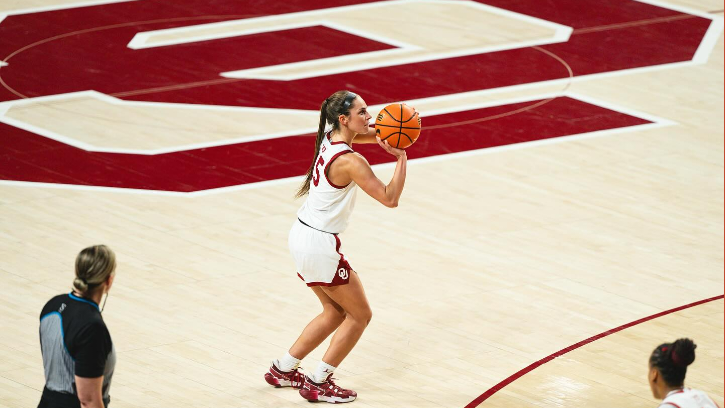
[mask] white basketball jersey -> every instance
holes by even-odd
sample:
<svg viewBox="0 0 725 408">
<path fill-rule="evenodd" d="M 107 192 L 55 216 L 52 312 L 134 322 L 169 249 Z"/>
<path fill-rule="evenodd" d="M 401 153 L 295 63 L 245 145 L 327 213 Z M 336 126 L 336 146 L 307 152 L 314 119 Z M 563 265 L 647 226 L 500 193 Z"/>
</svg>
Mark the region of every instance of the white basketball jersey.
<svg viewBox="0 0 725 408">
<path fill-rule="evenodd" d="M 313 228 L 330 233 L 340 233 L 344 231 L 348 224 L 350 216 L 354 207 L 357 191 L 356 184 L 352 182 L 345 186 L 338 186 L 331 183 L 327 176 L 330 164 L 339 156 L 353 152 L 352 148 L 343 142 L 331 142 L 329 131 L 323 139 L 313 172 L 309 193 L 304 203 L 297 213 L 298 218 L 304 223 Z"/>
<path fill-rule="evenodd" d="M 677 390 L 669 392 L 661 404 L 660 408 L 718 408 L 718 406 L 708 395 L 701 391 L 688 388 L 684 388 L 681 390 Z"/>
</svg>

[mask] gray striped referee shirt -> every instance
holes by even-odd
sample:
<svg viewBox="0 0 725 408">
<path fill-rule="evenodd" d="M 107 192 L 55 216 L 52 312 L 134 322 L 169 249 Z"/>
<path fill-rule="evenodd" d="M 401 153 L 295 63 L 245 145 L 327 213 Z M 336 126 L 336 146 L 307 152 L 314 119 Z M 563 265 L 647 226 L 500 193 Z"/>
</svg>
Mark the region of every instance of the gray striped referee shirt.
<svg viewBox="0 0 725 408">
<path fill-rule="evenodd" d="M 66 406 L 69 401 L 78 401 L 74 377 L 95 378 L 103 376 L 102 394 L 104 405 L 108 406 L 110 399 L 109 395 L 110 385 L 116 361 L 115 352 L 112 341 L 97 304 L 90 300 L 76 296 L 71 293 L 57 296 L 48 301 L 41 312 L 40 321 L 40 339 L 46 383 L 40 406 Z"/>
</svg>

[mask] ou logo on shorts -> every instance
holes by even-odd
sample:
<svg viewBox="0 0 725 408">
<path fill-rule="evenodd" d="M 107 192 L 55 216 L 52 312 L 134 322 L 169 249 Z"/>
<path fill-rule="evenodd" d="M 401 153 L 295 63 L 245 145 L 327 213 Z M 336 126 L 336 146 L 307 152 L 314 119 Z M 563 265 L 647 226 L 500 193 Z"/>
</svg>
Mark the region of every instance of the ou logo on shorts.
<svg viewBox="0 0 725 408">
<path fill-rule="evenodd" d="M 338 271 L 338 275 L 339 275 L 341 279 L 345 280 L 348 279 L 349 275 L 347 270 L 344 268 L 339 268 Z"/>
</svg>

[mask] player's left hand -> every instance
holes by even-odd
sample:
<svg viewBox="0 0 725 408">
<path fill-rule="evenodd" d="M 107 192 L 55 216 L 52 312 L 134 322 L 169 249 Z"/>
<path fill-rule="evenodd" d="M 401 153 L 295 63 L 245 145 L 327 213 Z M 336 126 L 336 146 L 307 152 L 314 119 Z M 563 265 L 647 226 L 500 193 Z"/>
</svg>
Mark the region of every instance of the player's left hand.
<svg viewBox="0 0 725 408">
<path fill-rule="evenodd" d="M 395 148 L 390 145 L 387 140 L 383 142 L 377 135 L 376 137 L 377 143 L 387 152 L 397 158 L 399 158 L 402 156 L 406 156 L 406 151 L 403 149 Z"/>
</svg>

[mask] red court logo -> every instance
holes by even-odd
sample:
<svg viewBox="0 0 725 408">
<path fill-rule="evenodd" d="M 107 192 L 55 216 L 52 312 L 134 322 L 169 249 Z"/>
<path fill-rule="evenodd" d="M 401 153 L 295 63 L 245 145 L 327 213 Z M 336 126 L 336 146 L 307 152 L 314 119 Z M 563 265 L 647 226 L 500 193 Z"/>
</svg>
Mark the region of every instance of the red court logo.
<svg viewBox="0 0 725 408">
<path fill-rule="evenodd" d="M 309 165 L 319 102 L 337 89 L 351 89 L 363 95 L 370 106 L 397 101 L 430 101 L 546 82 L 566 84 L 573 81 L 669 64 L 704 63 L 722 29 L 722 20 L 632 0 L 618 0 L 605 4 L 594 0 L 538 2 L 497 0 L 458 2 L 396 0 L 387 2 L 344 1 L 256 3 L 254 9 L 239 1 L 182 0 L 184 7 L 169 8 L 167 2 L 146 0 L 10 15 L 0 20 L 0 177 L 10 183 L 26 182 L 189 193 L 229 188 L 302 175 Z M 423 135 L 410 152 L 410 158 L 422 158 L 660 122 L 655 118 L 621 110 L 575 95 L 546 95 L 530 100 L 512 100 L 495 105 L 459 106 L 447 111 L 427 112 Z M 475 30 L 481 17 L 504 19 L 526 35 L 513 43 L 448 44 L 438 49 L 426 42 L 343 23 L 339 16 L 354 10 L 364 14 L 377 9 L 421 9 L 421 21 L 454 4 L 463 9 L 460 25 Z M 207 117 L 245 117 L 251 113 L 264 120 L 248 121 L 219 130 Z M 373 165 L 389 160 L 384 154 L 364 146 L 360 149 Z M 273 118 L 283 114 L 300 127 L 286 128 Z M 148 147 L 125 146 L 123 135 L 132 135 L 135 144 L 149 143 Z M 443 35 L 427 27 L 420 35 Z M 115 128 L 115 137 L 110 145 L 104 145 Z"/>
</svg>

